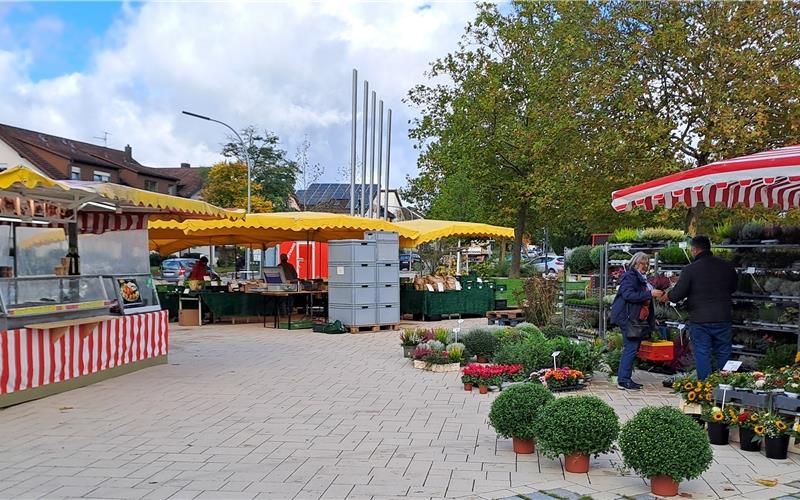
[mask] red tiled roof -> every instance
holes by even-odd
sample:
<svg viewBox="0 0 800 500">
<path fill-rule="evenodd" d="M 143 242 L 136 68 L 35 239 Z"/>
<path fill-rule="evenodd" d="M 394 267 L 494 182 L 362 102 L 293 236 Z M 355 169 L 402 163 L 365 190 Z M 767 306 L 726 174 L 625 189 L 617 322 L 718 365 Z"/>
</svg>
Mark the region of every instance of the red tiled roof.
<svg viewBox="0 0 800 500">
<path fill-rule="evenodd" d="M 204 186 L 205 175 L 210 167 L 182 167 L 180 168 L 157 168 L 157 170 L 167 175 L 178 179 L 178 187 L 177 191 L 179 196 L 190 198 L 194 196 L 201 191 Z"/>
<path fill-rule="evenodd" d="M 156 169 L 144 166 L 128 156 L 124 150 L 118 150 L 79 141 L 2 124 L 0 124 L 0 137 L 20 154 L 46 173 L 57 178 L 63 179 L 66 175 L 53 165 L 34 152 L 33 148 L 38 148 L 71 161 L 101 166 L 106 168 L 125 169 L 141 174 L 177 181 L 175 177 L 171 176 Z"/>
</svg>

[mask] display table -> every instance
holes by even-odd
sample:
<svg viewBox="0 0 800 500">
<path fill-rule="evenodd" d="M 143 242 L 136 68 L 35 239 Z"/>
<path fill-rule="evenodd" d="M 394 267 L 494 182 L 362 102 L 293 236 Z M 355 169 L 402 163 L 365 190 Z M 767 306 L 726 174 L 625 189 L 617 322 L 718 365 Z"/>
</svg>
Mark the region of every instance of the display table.
<svg viewBox="0 0 800 500">
<path fill-rule="evenodd" d="M 287 329 L 292 330 L 292 309 L 298 305 L 293 300 L 299 298 L 303 299 L 307 312 L 307 316 L 313 319 L 314 301 L 316 297 L 319 303 L 323 300 L 324 305 L 323 309 L 326 323 L 327 321 L 327 298 L 328 294 L 327 290 L 316 290 L 312 291 L 306 290 L 300 291 L 268 291 L 248 292 L 247 294 L 256 299 L 260 297 L 262 302 L 263 320 L 264 327 L 266 327 L 266 320 L 268 313 L 268 304 L 272 306 L 271 310 L 274 318 L 274 328 L 278 328 L 280 324 L 281 309 L 286 309 L 279 306 L 292 298 L 292 303 L 287 316 Z"/>
<path fill-rule="evenodd" d="M 224 318 L 230 318 L 235 321 L 235 318 L 257 317 L 267 313 L 274 314 L 275 307 L 273 303 L 269 308 L 265 307 L 261 300 L 249 293 L 241 292 L 226 292 L 193 291 L 186 293 L 167 293 L 169 302 L 167 304 L 171 307 L 174 300 L 175 312 L 170 307 L 170 317 L 177 319 L 179 309 L 200 309 L 211 314 L 212 322 Z"/>
<path fill-rule="evenodd" d="M 494 303 L 495 291 L 493 287 L 486 286 L 478 287 L 474 286 L 470 288 L 458 291 L 454 290 L 440 292 L 422 291 L 411 288 L 400 289 L 400 314 L 413 314 L 415 319 L 430 320 L 435 320 L 444 315 L 451 315 L 455 314 L 466 315 L 485 316 L 486 312 L 494 309 Z"/>
</svg>

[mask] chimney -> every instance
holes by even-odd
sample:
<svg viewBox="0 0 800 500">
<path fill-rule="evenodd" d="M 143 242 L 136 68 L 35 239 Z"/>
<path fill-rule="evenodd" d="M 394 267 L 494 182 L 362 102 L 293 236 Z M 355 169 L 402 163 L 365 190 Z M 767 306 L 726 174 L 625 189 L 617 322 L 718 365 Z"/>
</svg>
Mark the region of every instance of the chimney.
<svg viewBox="0 0 800 500">
<path fill-rule="evenodd" d="M 124 151 L 125 155 L 125 159 L 129 161 L 133 161 L 132 154 L 132 149 L 130 145 L 126 145 Z"/>
<path fill-rule="evenodd" d="M 184 162 L 180 164 L 180 168 L 190 168 L 190 163 L 189 163 Z"/>
</svg>

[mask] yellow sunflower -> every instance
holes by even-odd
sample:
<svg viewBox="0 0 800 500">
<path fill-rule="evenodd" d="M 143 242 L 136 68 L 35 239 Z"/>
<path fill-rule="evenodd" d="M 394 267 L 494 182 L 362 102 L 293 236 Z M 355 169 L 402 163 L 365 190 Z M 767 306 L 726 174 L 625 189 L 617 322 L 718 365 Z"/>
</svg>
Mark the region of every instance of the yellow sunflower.
<svg viewBox="0 0 800 500">
<path fill-rule="evenodd" d="M 689 391 L 693 390 L 694 386 L 691 382 L 686 382 L 684 385 L 684 389 L 688 391 Z"/>
<path fill-rule="evenodd" d="M 800 352 L 797 352 L 795 359 L 795 363 L 800 363 Z"/>
<path fill-rule="evenodd" d="M 703 384 L 701 382 L 697 382 L 695 389 L 697 392 L 702 391 L 703 387 Z"/>
<path fill-rule="evenodd" d="M 724 414 L 723 416 L 722 412 L 715 412 L 712 417 L 715 422 L 719 422 L 723 420 L 724 418 Z"/>
<path fill-rule="evenodd" d="M 764 426 L 762 425 L 757 425 L 759 426 L 755 426 L 754 431 L 756 434 L 760 436 L 764 434 Z"/>
<path fill-rule="evenodd" d="M 800 424 L 796 424 L 794 428 L 794 432 L 799 433 L 800 433 Z"/>
<path fill-rule="evenodd" d="M 750 420 L 753 422 L 757 422 L 758 420 L 758 418 L 756 414 L 752 414 L 750 417 Z"/>
<path fill-rule="evenodd" d="M 787 429 L 787 425 L 781 420 L 777 420 L 775 423 L 777 429 L 782 432 L 786 430 Z"/>
<path fill-rule="evenodd" d="M 687 396 L 688 401 L 693 401 L 695 400 L 697 396 L 695 392 L 693 391 L 692 391 L 688 393 Z"/>
</svg>

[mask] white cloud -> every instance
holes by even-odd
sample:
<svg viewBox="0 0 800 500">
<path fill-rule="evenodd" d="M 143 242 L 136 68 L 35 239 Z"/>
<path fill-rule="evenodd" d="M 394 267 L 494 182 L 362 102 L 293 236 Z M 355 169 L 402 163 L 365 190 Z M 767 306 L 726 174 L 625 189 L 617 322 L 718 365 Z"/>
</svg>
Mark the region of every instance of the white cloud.
<svg viewBox="0 0 800 500">
<path fill-rule="evenodd" d="M 139 162 L 160 166 L 176 166 L 183 161 L 206 165 L 216 161 L 226 128 L 180 115 L 182 109 L 212 116 L 240 128 L 252 123 L 278 133 L 290 155 L 307 134 L 312 142 L 312 160 L 325 166 L 324 180 L 337 180 L 342 165 L 349 163 L 351 70 L 354 66 L 393 111 L 392 185 L 401 184 L 405 174 L 416 172 L 416 154 L 407 138 L 407 123 L 414 112 L 401 102 L 409 88 L 421 80 L 429 62 L 451 51 L 475 11 L 473 3 L 432 3 L 428 9 L 420 2 L 365 3 L 332 1 L 321 3 L 146 3 L 135 9 L 125 6 L 122 16 L 109 31 L 105 48 L 93 56 L 90 66 L 81 73 L 68 74 L 42 81 L 31 81 L 27 76 L 29 54 L 0 51 L 0 121 L 88 141 L 105 131 L 110 131 L 109 146 L 120 147 L 130 143 Z M 46 28 L 57 29 L 52 21 Z"/>
</svg>

